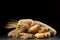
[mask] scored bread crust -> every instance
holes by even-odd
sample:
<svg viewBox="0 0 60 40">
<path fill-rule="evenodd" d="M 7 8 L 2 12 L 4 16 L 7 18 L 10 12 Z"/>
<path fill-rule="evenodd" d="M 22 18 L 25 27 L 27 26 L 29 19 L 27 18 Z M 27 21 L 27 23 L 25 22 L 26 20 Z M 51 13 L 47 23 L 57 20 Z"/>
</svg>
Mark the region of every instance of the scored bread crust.
<svg viewBox="0 0 60 40">
<path fill-rule="evenodd" d="M 9 28 L 9 27 L 12 28 L 17 28 L 13 30 L 8 33 L 8 37 L 10 37 L 15 38 L 13 37 L 26 39 L 29 38 L 33 38 L 33 37 L 38 38 L 46 38 L 51 36 L 55 36 L 57 33 L 57 31 L 55 29 L 48 25 L 39 21 L 35 21 L 31 19 L 22 19 L 17 22 L 19 23 L 13 24 L 13 23 L 7 27 Z M 17 25 L 15 27 L 12 25 Z M 35 35 L 32 37 L 33 33 Z M 23 36 L 20 35 L 24 34 L 23 35 Z M 10 26 L 11 26 L 12 27 L 10 27 Z M 30 36 L 27 36 L 28 35 Z"/>
</svg>

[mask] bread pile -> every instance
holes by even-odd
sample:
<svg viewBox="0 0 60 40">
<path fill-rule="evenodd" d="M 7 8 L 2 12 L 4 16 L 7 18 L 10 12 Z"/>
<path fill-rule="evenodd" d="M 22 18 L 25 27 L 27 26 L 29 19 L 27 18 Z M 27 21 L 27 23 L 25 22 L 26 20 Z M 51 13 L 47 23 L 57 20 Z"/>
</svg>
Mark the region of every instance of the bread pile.
<svg viewBox="0 0 60 40">
<path fill-rule="evenodd" d="M 7 24 L 6 28 L 16 28 L 8 33 L 8 37 L 17 38 L 27 39 L 28 38 L 47 38 L 53 36 L 55 36 L 57 32 L 56 32 L 55 28 L 54 30 L 51 26 L 49 26 L 46 24 L 39 21 L 37 21 L 30 19 L 22 19 L 16 22 L 11 22 Z"/>
</svg>

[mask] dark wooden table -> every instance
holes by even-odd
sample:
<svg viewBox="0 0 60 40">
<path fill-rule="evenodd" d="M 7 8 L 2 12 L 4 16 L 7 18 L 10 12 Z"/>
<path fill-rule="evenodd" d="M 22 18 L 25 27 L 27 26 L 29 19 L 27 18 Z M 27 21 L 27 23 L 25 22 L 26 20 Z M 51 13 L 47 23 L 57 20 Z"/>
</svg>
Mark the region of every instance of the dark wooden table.
<svg viewBox="0 0 60 40">
<path fill-rule="evenodd" d="M 54 36 L 56 37 L 52 37 L 44 39 L 17 39 L 15 38 L 16 39 L 4 37 L 0 37 L 0 40 L 60 40 L 60 36 Z"/>
</svg>

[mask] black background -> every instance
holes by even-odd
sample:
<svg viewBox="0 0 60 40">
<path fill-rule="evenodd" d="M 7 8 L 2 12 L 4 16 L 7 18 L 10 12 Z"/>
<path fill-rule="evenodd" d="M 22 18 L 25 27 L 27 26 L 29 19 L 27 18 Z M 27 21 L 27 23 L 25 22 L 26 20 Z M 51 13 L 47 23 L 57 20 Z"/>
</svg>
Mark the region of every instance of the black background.
<svg viewBox="0 0 60 40">
<path fill-rule="evenodd" d="M 8 14 L 0 14 L 0 35 L 1 37 L 6 36 L 7 34 L 11 29 L 6 29 L 4 27 L 6 24 L 11 19 L 19 20 L 19 19 L 33 19 L 33 20 L 37 20 L 43 22 L 53 27 L 53 28 L 57 30 L 58 33 L 57 35 L 60 35 L 60 14 L 59 13 L 60 13 L 60 11 L 59 11 L 59 2 L 54 2 L 52 1 L 51 3 L 49 1 L 47 5 L 44 4 L 44 5 L 41 5 L 39 6 L 37 5 L 37 7 L 34 6 L 27 6 L 27 7 L 24 7 L 21 9 L 21 12 L 19 8 L 15 8 L 13 7 L 10 11 L 8 11 Z M 4 13 L 6 13 L 7 11 L 5 12 L 5 10 L 4 10 Z M 14 11 L 13 11 L 13 8 L 14 8 Z M 27 7 L 29 7 L 27 8 Z M 26 6 L 26 5 L 25 6 Z M 48 5 L 48 6 L 47 6 Z M 17 9 L 17 10 L 16 9 Z M 19 9 L 19 10 L 18 10 Z M 11 11 L 12 10 L 12 11 Z M 18 10 L 18 11 L 17 10 Z M 15 14 L 16 13 L 16 14 Z"/>
<path fill-rule="evenodd" d="M 0 4 L 8 4 L 8 0 L 0 0 Z"/>
</svg>

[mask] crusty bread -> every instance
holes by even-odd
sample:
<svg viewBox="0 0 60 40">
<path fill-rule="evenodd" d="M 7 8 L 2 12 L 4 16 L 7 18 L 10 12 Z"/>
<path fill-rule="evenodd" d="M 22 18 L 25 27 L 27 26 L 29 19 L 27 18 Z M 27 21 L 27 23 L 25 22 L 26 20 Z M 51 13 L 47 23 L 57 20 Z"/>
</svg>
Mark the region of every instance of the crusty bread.
<svg viewBox="0 0 60 40">
<path fill-rule="evenodd" d="M 24 38 L 23 39 L 27 38 L 31 38 L 35 37 L 36 38 L 46 38 L 51 36 L 51 35 L 55 36 L 57 33 L 57 31 L 55 29 L 48 25 L 39 21 L 35 21 L 31 19 L 22 19 L 17 22 L 18 23 L 14 22 L 7 25 L 9 26 L 6 28 L 17 28 L 13 30 L 8 33 L 8 37 L 12 36 L 13 38 L 15 37 L 18 38 L 16 37 L 20 38 Z M 34 36 L 32 37 L 32 34 L 34 34 Z M 23 36 L 22 37 L 22 35 L 23 35 Z"/>
</svg>

